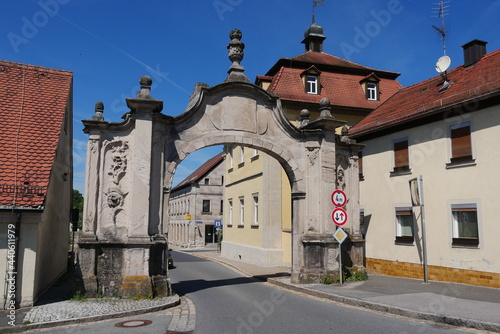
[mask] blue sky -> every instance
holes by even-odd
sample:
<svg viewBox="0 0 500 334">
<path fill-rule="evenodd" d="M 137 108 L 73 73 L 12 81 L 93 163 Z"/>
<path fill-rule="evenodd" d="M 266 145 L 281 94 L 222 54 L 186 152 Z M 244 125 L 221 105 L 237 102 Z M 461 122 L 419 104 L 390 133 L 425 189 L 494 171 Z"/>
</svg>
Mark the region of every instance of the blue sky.
<svg viewBox="0 0 500 334">
<path fill-rule="evenodd" d="M 104 116 L 107 121 L 118 122 L 126 111 L 125 97 L 135 97 L 139 78 L 146 74 L 153 78 L 153 97 L 164 101 L 164 113 L 175 117 L 184 111 L 190 94 L 196 82 L 203 82 L 213 86 L 224 81 L 230 64 L 227 55 L 228 33 L 236 28 L 243 32 L 242 42 L 246 45 L 243 65 L 249 78 L 254 81 L 256 75 L 263 75 L 280 57 L 293 57 L 304 52 L 303 34 L 311 22 L 312 0 L 201 0 L 185 1 L 155 0 L 143 1 L 121 0 L 23 0 L 4 2 L 0 14 L 0 59 L 67 70 L 74 72 L 74 187 L 83 193 L 87 136 L 82 132 L 81 120 L 92 118 L 95 102 L 103 100 L 105 107 Z M 316 22 L 323 26 L 325 35 L 324 51 L 367 66 L 401 73 L 399 80 L 402 85 L 407 86 L 436 75 L 434 65 L 443 52 L 440 36 L 432 29 L 432 25 L 441 25 L 440 19 L 432 16 L 438 0 L 360 0 L 352 1 L 324 0 L 324 6 L 315 7 Z M 452 60 L 452 68 L 463 64 L 462 45 L 474 39 L 486 40 L 488 52 L 500 49 L 500 0 L 451 0 L 448 14 L 445 18 L 448 31 L 447 54 Z M 173 183 L 178 183 L 199 165 L 219 152 L 219 147 L 194 152 L 179 166 Z"/>
</svg>

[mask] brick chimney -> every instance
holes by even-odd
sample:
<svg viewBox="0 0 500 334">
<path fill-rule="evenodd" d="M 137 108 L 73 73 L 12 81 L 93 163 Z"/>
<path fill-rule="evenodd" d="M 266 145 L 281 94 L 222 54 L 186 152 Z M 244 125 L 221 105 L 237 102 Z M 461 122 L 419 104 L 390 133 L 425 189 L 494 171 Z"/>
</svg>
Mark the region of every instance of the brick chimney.
<svg viewBox="0 0 500 334">
<path fill-rule="evenodd" d="M 479 61 L 486 53 L 486 46 L 487 42 L 476 39 L 461 46 L 464 51 L 464 68 L 472 65 Z"/>
</svg>

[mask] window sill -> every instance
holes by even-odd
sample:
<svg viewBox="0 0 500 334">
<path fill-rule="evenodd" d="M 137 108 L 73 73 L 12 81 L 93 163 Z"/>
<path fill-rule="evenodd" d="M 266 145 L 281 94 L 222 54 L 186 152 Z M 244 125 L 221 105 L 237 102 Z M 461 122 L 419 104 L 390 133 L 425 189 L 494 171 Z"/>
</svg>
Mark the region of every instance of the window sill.
<svg viewBox="0 0 500 334">
<path fill-rule="evenodd" d="M 228 224 L 227 226 L 226 224 L 226 227 L 231 228 L 234 226 L 232 224 Z"/>
<path fill-rule="evenodd" d="M 238 164 L 238 168 L 240 168 L 244 167 L 245 163 L 243 162 L 242 162 Z"/>
<path fill-rule="evenodd" d="M 254 161 L 259 159 L 259 155 L 256 155 L 251 157 L 251 161 Z"/>
<path fill-rule="evenodd" d="M 228 173 L 229 173 L 233 172 L 233 168 L 232 167 L 228 169 Z"/>
<path fill-rule="evenodd" d="M 414 237 L 412 236 L 396 236 L 395 240 L 395 244 L 397 245 L 412 246 L 413 246 L 414 242 Z"/>
<path fill-rule="evenodd" d="M 476 164 L 475 159 L 474 159 L 471 157 L 467 157 L 463 158 L 458 158 L 454 159 L 452 158 L 450 162 L 446 164 L 446 169 L 458 168 L 463 167 L 475 166 Z"/>
<path fill-rule="evenodd" d="M 259 225 L 251 225 L 251 229 L 258 229 L 259 227 Z"/>
<path fill-rule="evenodd" d="M 391 177 L 405 175 L 411 175 L 412 173 L 410 168 L 408 167 L 395 167 L 393 171 L 390 172 L 390 175 Z"/>
<path fill-rule="evenodd" d="M 238 225 L 238 228 L 244 228 L 244 225 Z"/>
<path fill-rule="evenodd" d="M 479 241 L 478 239 L 470 238 L 453 238 L 452 241 L 452 247 L 455 248 L 468 248 L 477 249 L 479 245 Z"/>
</svg>

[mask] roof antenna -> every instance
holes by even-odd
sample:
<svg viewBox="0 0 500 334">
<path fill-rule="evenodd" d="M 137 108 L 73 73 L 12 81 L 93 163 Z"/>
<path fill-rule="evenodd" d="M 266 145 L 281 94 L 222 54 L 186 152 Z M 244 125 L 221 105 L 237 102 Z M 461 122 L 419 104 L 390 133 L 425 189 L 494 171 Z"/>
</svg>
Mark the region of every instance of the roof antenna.
<svg viewBox="0 0 500 334">
<path fill-rule="evenodd" d="M 312 24 L 315 24 L 315 13 L 314 8 L 318 6 L 323 6 L 324 4 L 324 0 L 313 0 L 312 9 Z"/>
<path fill-rule="evenodd" d="M 447 79 L 447 70 L 451 64 L 451 58 L 446 55 L 446 41 L 447 31 L 445 27 L 445 17 L 449 12 L 449 5 L 450 1 L 439 0 L 441 1 L 435 5 L 440 6 L 437 8 L 433 8 L 435 16 L 432 17 L 439 17 L 441 20 L 441 27 L 434 25 L 431 26 L 441 35 L 441 39 L 443 43 L 443 56 L 439 58 L 435 66 L 436 71 L 440 73 L 444 80 L 443 85 L 440 90 L 443 90 L 449 87 L 450 84 Z"/>
</svg>

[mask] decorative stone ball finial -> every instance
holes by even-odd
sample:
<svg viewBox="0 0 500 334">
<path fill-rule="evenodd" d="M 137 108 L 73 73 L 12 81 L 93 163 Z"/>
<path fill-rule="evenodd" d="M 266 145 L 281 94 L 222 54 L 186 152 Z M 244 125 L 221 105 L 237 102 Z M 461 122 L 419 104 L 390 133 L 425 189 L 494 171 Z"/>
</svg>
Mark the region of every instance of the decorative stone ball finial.
<svg viewBox="0 0 500 334">
<path fill-rule="evenodd" d="M 152 99 L 152 97 L 150 94 L 152 84 L 152 80 L 150 76 L 145 75 L 141 77 L 139 81 L 141 90 L 136 94 L 136 98 L 143 99 Z"/>
<path fill-rule="evenodd" d="M 301 121 L 301 127 L 305 126 L 305 125 L 309 124 L 310 118 L 310 111 L 306 109 L 302 109 L 300 113 Z"/>
<path fill-rule="evenodd" d="M 320 118 L 334 118 L 331 114 L 330 100 L 327 98 L 322 98 L 319 104 L 320 104 L 320 109 L 319 107 L 320 113 Z"/>
<path fill-rule="evenodd" d="M 103 116 L 104 106 L 103 102 L 99 101 L 95 103 L 95 116 L 92 117 L 93 120 L 104 120 Z"/>
</svg>

